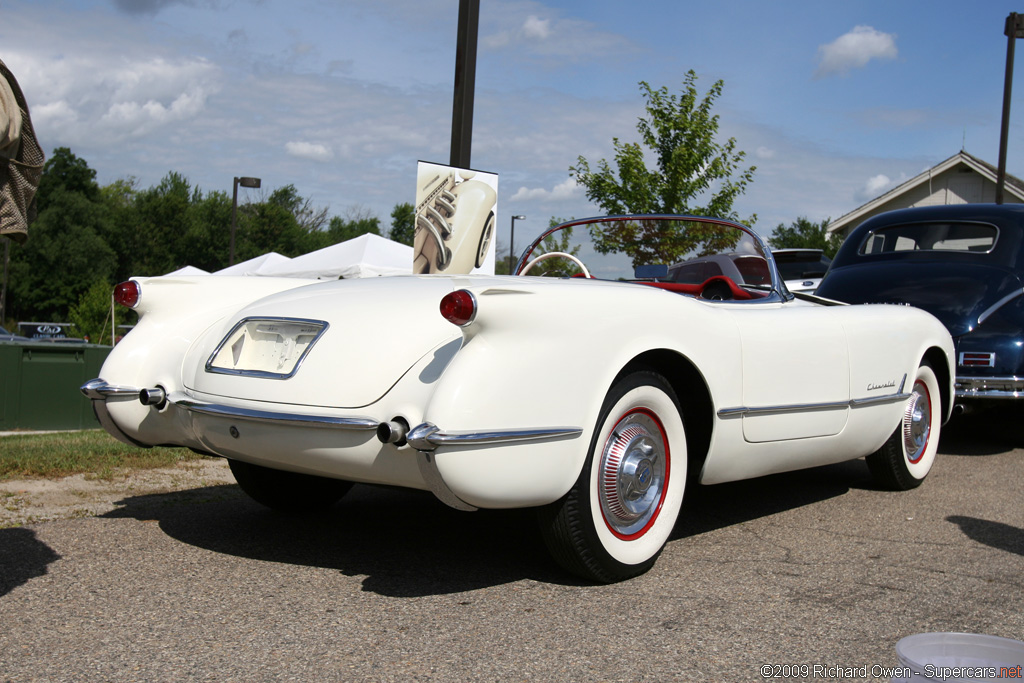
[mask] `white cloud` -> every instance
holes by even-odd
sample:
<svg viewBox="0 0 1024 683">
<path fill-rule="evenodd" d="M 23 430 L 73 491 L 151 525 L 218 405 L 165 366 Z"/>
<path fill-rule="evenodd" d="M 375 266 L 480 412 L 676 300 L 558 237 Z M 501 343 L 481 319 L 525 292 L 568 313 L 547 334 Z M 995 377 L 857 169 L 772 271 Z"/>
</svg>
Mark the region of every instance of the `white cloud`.
<svg viewBox="0 0 1024 683">
<path fill-rule="evenodd" d="M 820 46 L 818 52 L 818 66 L 815 76 L 820 78 L 834 74 L 845 75 L 853 69 L 864 67 L 872 59 L 891 60 L 899 56 L 895 41 L 896 35 L 881 32 L 869 26 L 859 25 L 830 43 Z"/>
<path fill-rule="evenodd" d="M 551 32 L 550 25 L 550 20 L 545 19 L 541 19 L 534 15 L 529 15 L 523 25 L 522 32 L 525 37 L 532 39 L 543 40 L 548 38 Z"/>
<path fill-rule="evenodd" d="M 638 48 L 622 35 L 601 30 L 591 22 L 579 19 L 562 17 L 542 18 L 534 13 L 523 18 L 520 7 L 515 4 L 498 5 L 491 8 L 491 20 L 481 33 L 480 44 L 486 50 L 509 50 L 515 59 L 550 61 L 554 59 L 559 64 L 584 62 L 595 59 L 603 59 L 613 53 L 621 60 L 636 55 Z M 489 30 L 494 25 L 504 27 L 497 30 Z"/>
<path fill-rule="evenodd" d="M 870 201 L 878 197 L 909 179 L 905 173 L 901 173 L 900 177 L 896 180 L 890 179 L 886 174 L 878 174 L 870 177 L 864 184 L 862 188 L 855 193 L 854 198 L 857 201 L 862 203 Z"/>
<path fill-rule="evenodd" d="M 584 193 L 583 188 L 571 177 L 558 184 L 552 189 L 520 187 L 509 201 L 534 201 L 549 202 L 573 200 L 583 197 Z"/>
<path fill-rule="evenodd" d="M 302 141 L 290 141 L 285 144 L 285 148 L 287 153 L 292 156 L 313 161 L 324 162 L 331 160 L 334 156 L 333 150 L 327 145 Z"/>
<path fill-rule="evenodd" d="M 114 56 L 92 55 L 57 58 L 45 67 L 33 60 L 24 71 L 27 81 L 33 84 L 31 110 L 36 130 L 64 145 L 99 143 L 108 144 L 145 135 L 172 124 L 185 123 L 201 115 L 206 108 L 209 97 L 220 89 L 220 70 L 208 61 L 198 58 L 171 60 L 156 58 L 132 61 Z"/>
<path fill-rule="evenodd" d="M 755 150 L 755 155 L 758 159 L 765 160 L 773 158 L 775 155 L 775 150 L 764 146 L 760 146 Z"/>
</svg>

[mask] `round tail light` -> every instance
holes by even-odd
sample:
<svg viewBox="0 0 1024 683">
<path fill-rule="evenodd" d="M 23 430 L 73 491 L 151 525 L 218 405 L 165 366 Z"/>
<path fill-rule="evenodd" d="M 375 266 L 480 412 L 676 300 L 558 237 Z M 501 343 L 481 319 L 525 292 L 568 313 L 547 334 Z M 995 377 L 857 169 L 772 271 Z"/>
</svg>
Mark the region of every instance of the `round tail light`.
<svg viewBox="0 0 1024 683">
<path fill-rule="evenodd" d="M 477 303 L 473 294 L 466 290 L 457 290 L 444 296 L 440 303 L 440 311 L 442 316 L 451 323 L 460 326 L 465 326 L 473 322 L 477 309 Z"/>
<path fill-rule="evenodd" d="M 133 308 L 139 303 L 141 292 L 139 284 L 134 281 L 126 281 L 115 286 L 113 295 L 115 302 L 126 307 Z"/>
</svg>

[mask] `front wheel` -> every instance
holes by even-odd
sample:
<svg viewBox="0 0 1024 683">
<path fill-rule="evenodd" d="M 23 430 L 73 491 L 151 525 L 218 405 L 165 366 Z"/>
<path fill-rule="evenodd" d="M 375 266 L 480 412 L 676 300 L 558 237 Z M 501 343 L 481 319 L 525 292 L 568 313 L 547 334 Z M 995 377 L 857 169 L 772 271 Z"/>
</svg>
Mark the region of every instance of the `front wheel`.
<svg viewBox="0 0 1024 683">
<path fill-rule="evenodd" d="M 887 441 L 880 449 L 866 458 L 869 469 L 878 484 L 892 490 L 908 490 L 919 486 L 929 472 L 935 460 L 940 433 L 942 418 L 940 389 L 935 373 L 928 364 L 924 363 L 919 367 L 910 397 L 906 403 L 901 421 Z"/>
<path fill-rule="evenodd" d="M 618 581 L 643 573 L 652 567 L 673 529 L 682 503 L 687 475 L 687 454 L 684 427 L 675 393 L 665 379 L 657 373 L 644 370 L 629 374 L 614 385 L 605 399 L 585 463 L 577 482 L 562 499 L 541 509 L 539 514 L 543 536 L 551 554 L 563 568 L 588 580 L 606 583 Z"/>
<path fill-rule="evenodd" d="M 230 469 L 241 489 L 254 500 L 274 510 L 291 513 L 307 513 L 323 511 L 334 505 L 352 486 L 351 482 L 312 475 L 273 469 L 233 459 L 228 459 Z"/>
</svg>

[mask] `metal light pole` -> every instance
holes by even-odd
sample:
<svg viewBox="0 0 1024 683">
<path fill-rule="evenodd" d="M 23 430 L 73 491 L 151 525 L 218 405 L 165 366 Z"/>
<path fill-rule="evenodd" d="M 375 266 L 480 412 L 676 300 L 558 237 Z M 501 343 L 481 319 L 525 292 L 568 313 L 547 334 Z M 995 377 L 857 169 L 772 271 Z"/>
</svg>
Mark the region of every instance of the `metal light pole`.
<svg viewBox="0 0 1024 683">
<path fill-rule="evenodd" d="M 1005 73 L 1001 131 L 1000 136 L 1000 145 L 995 200 L 996 204 L 1003 204 L 1006 169 L 1007 144 L 1015 46 L 1015 40 L 1024 37 L 1024 16 L 1014 12 L 1009 14 L 1005 22 L 1004 33 L 1008 39 L 1007 55 Z"/>
<path fill-rule="evenodd" d="M 237 203 L 238 187 L 257 188 L 261 188 L 261 179 L 253 177 L 234 177 L 233 182 L 232 216 L 231 220 L 230 243 L 229 266 L 234 265 L 235 259 L 235 241 L 236 225 Z"/>
<path fill-rule="evenodd" d="M 456 58 L 453 98 L 452 132 L 450 154 L 450 165 L 459 168 L 470 168 L 473 112 L 480 0 L 460 0 L 457 31 Z"/>
<path fill-rule="evenodd" d="M 509 258 L 509 274 L 512 275 L 515 264 L 514 235 L 514 228 L 516 220 L 526 220 L 526 215 L 513 215 L 511 218 L 510 245 L 509 249 L 510 253 Z"/>
</svg>

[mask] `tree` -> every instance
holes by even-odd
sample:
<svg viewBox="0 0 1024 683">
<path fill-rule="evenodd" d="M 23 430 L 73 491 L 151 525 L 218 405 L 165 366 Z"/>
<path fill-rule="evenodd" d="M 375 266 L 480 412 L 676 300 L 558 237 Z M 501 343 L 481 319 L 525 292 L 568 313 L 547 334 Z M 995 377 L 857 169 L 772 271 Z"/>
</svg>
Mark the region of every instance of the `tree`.
<svg viewBox="0 0 1024 683">
<path fill-rule="evenodd" d="M 577 257 L 582 244 L 577 243 L 573 245 L 572 236 L 574 228 L 569 227 L 547 236 L 536 246 L 530 255 L 529 260 L 531 261 L 547 253 L 556 252 L 567 253 Z M 579 266 L 571 260 L 564 257 L 554 257 L 541 262 L 532 268 L 526 275 L 531 276 L 568 277 L 581 272 Z M 552 217 L 549 222 L 549 229 L 565 222 L 565 220 Z"/>
<path fill-rule="evenodd" d="M 756 167 L 740 169 L 746 153 L 737 150 L 734 137 L 722 143 L 716 141 L 719 124 L 718 116 L 711 113 L 714 102 L 722 94 L 723 80 L 716 81 L 702 99 L 695 86 L 697 75 L 692 70 L 687 73 L 680 96 L 670 95 L 666 87 L 655 90 L 646 82 L 640 81 L 647 117 L 640 117 L 637 127 L 642 142 L 624 143 L 614 137 L 616 170 L 603 158 L 594 171 L 582 155 L 568 172 L 585 188 L 588 199 L 596 203 L 608 214 L 692 214 L 740 220 L 733 209 L 734 202 L 752 180 Z M 651 225 L 639 225 L 607 234 L 593 234 L 596 250 L 602 253 L 624 252 L 631 257 L 634 265 L 676 262 L 699 245 L 683 231 L 651 233 Z M 645 146 L 653 156 L 657 166 L 649 170 L 645 161 Z M 749 225 L 756 221 L 756 215 L 742 221 Z"/>
<path fill-rule="evenodd" d="M 92 202 L 99 199 L 100 189 L 95 179 L 96 172 L 88 166 L 87 162 L 73 154 L 68 147 L 56 148 L 45 164 L 36 195 L 37 207 L 40 213 L 45 210 L 52 196 L 59 191 L 75 192 L 83 195 Z"/>
<path fill-rule="evenodd" d="M 331 220 L 327 231 L 331 238 L 330 244 L 346 241 L 367 233 L 380 235 L 380 220 L 365 210 L 357 208 L 351 208 L 345 219 L 335 216 Z"/>
<path fill-rule="evenodd" d="M 101 236 L 106 215 L 102 204 L 90 201 L 84 194 L 59 189 L 50 196 L 46 210 L 40 213 L 32 227 L 32 237 L 23 247 L 12 253 L 10 274 L 9 317 L 22 320 L 65 321 L 68 310 L 97 279 L 112 278 L 118 257 Z"/>
<path fill-rule="evenodd" d="M 841 236 L 836 233 L 829 234 L 827 227 L 831 219 L 827 218 L 817 224 L 804 217 L 799 217 L 789 226 L 785 226 L 781 223 L 776 227 L 768 241 L 770 246 L 774 249 L 789 248 L 821 249 L 829 258 L 833 258 L 843 240 Z"/>
<path fill-rule="evenodd" d="M 391 227 L 388 235 L 389 239 L 412 247 L 415 233 L 415 212 L 413 204 L 409 203 L 402 203 L 395 205 L 390 215 L 392 220 Z"/>
<path fill-rule="evenodd" d="M 68 317 L 70 322 L 76 325 L 78 334 L 89 339 L 91 343 L 100 344 L 105 342 L 112 345 L 110 324 L 111 296 L 113 288 L 106 280 L 96 280 L 79 298 L 77 304 L 71 306 Z"/>
</svg>

